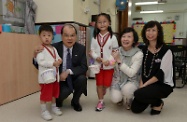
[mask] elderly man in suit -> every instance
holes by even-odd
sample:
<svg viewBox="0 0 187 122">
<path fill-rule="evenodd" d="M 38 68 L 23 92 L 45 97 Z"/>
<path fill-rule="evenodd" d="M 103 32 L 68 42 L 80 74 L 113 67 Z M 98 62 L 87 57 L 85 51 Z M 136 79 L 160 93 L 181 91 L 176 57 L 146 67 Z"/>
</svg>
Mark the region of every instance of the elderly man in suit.
<svg viewBox="0 0 187 122">
<path fill-rule="evenodd" d="M 61 30 L 62 41 L 60 42 L 55 43 L 52 45 L 56 48 L 59 55 L 62 58 L 63 62 L 60 66 L 59 68 L 60 76 L 60 91 L 59 98 L 56 99 L 56 106 L 58 107 L 62 107 L 62 102 L 72 93 L 73 93 L 73 97 L 71 101 L 71 105 L 74 109 L 76 111 L 82 111 L 82 108 L 79 102 L 80 100 L 81 94 L 84 93 L 84 95 L 87 95 L 87 80 L 86 73 L 88 69 L 87 65 L 86 50 L 85 46 L 82 45 L 76 42 L 77 38 L 77 31 L 75 27 L 73 25 L 69 24 L 65 24 Z M 35 50 L 35 55 L 43 49 L 40 47 Z M 70 59 L 69 59 L 67 55 L 69 55 Z"/>
</svg>

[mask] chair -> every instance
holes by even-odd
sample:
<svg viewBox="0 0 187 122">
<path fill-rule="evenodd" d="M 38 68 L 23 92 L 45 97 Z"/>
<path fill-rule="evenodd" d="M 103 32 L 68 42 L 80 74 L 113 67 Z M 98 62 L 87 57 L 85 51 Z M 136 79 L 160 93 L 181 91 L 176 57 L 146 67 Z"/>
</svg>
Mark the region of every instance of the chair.
<svg viewBox="0 0 187 122">
<path fill-rule="evenodd" d="M 186 75 L 187 71 L 186 72 L 187 68 L 186 70 L 187 60 L 187 49 L 186 49 L 187 47 L 183 46 L 179 46 L 178 45 L 174 46 L 170 46 L 170 48 L 172 51 L 174 55 L 174 72 L 175 70 L 174 75 L 176 76 L 174 76 L 176 80 L 175 83 L 176 81 L 175 87 L 178 88 L 182 88 L 186 85 L 187 81 L 187 73 Z"/>
</svg>

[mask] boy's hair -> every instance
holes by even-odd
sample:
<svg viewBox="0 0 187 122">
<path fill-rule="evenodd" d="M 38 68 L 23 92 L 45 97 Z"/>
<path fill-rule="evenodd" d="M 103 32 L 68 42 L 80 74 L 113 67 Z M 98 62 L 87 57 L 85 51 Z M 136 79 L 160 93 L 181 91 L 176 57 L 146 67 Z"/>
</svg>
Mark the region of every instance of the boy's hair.
<svg viewBox="0 0 187 122">
<path fill-rule="evenodd" d="M 40 26 L 39 31 L 39 35 L 40 35 L 42 31 L 47 31 L 52 33 L 53 34 L 54 33 L 53 30 L 51 26 L 47 24 L 44 24 Z"/>
<path fill-rule="evenodd" d="M 103 13 L 99 13 L 101 14 L 98 14 L 96 18 L 96 22 L 94 30 L 94 35 L 93 35 L 95 39 L 96 37 L 99 33 L 100 31 L 97 27 L 98 18 L 101 16 L 105 16 L 108 20 L 110 24 L 111 22 L 111 18 L 109 14 Z M 110 34 L 110 35 L 112 39 L 113 32 L 111 26 L 108 26 L 108 30 Z"/>
</svg>

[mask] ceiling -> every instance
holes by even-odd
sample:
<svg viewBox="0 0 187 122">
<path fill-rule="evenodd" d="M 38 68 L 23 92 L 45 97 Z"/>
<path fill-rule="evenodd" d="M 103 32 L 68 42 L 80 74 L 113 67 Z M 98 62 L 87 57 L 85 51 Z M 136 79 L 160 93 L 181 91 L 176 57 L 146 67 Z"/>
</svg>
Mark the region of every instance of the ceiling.
<svg viewBox="0 0 187 122">
<path fill-rule="evenodd" d="M 157 0 L 161 2 L 164 1 L 162 2 L 166 1 L 166 4 L 174 4 L 183 3 L 187 3 L 187 0 Z M 156 0 L 132 0 L 133 3 L 138 2 L 147 2 L 158 1 Z"/>
<path fill-rule="evenodd" d="M 176 13 L 183 12 L 187 12 L 187 0 L 159 0 L 157 1 L 163 2 L 165 2 L 165 4 L 151 5 L 144 5 L 140 6 L 140 9 L 143 10 L 157 10 L 161 9 L 164 10 L 165 13 Z M 139 2 L 150 2 L 155 1 L 157 0 L 132 0 L 134 6 L 134 3 Z M 139 12 L 137 11 L 135 10 L 135 12 Z"/>
</svg>

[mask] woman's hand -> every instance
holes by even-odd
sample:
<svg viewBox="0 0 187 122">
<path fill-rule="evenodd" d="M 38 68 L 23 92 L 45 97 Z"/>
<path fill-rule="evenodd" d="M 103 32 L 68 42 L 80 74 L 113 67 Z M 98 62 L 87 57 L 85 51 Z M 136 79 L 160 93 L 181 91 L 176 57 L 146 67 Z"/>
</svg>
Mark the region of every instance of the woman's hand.
<svg viewBox="0 0 187 122">
<path fill-rule="evenodd" d="M 114 51 L 113 53 L 112 51 L 112 56 L 113 56 L 117 63 L 121 63 L 120 54 L 119 56 L 119 51 Z"/>
<path fill-rule="evenodd" d="M 139 87 L 140 88 L 144 87 L 143 84 L 142 80 L 140 80 Z"/>
<path fill-rule="evenodd" d="M 44 47 L 42 45 L 38 45 L 40 46 L 35 47 L 34 52 L 34 58 L 36 58 L 37 54 L 43 51 Z"/>
</svg>

